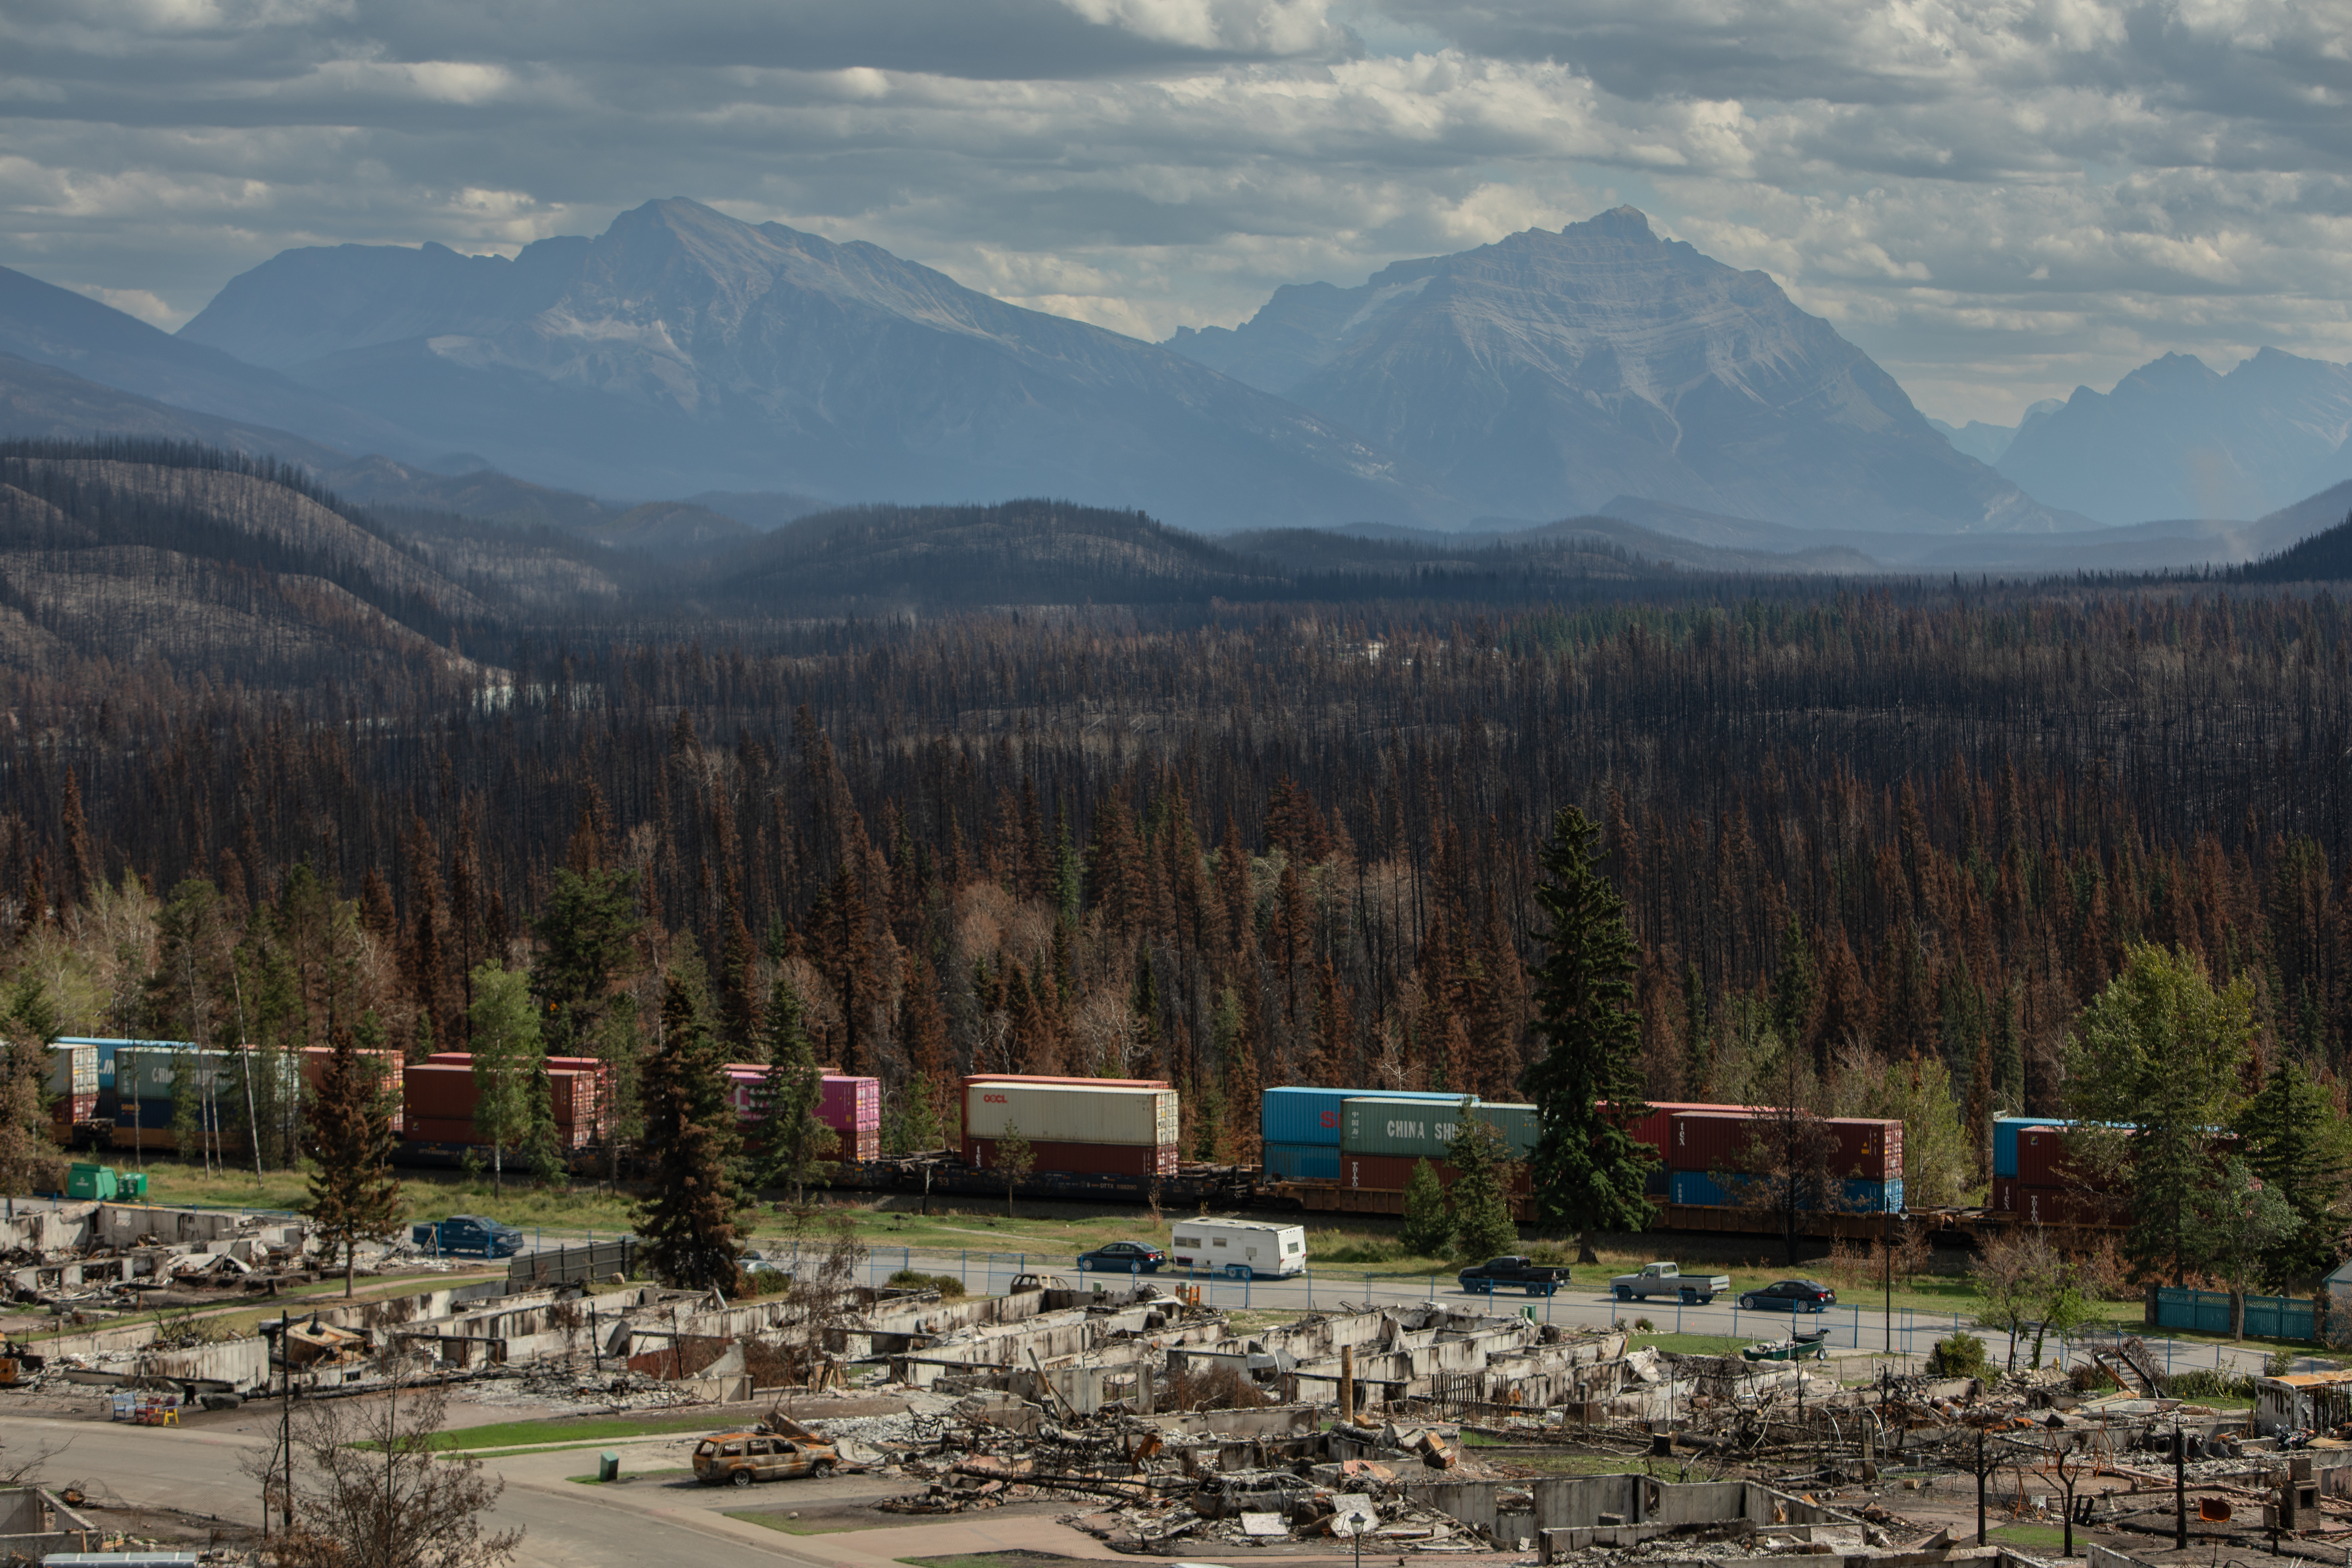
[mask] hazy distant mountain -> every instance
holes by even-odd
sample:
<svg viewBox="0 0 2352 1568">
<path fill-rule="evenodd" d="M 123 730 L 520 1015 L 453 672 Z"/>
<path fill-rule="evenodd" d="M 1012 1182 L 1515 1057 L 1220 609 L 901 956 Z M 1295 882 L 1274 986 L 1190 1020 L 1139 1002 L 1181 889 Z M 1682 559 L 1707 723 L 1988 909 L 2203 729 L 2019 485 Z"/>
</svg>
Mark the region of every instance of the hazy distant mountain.
<svg viewBox="0 0 2352 1568">
<path fill-rule="evenodd" d="M 1981 462 L 1996 465 L 2016 436 L 2019 426 L 1972 420 L 1963 426 L 1956 426 L 1931 416 L 1927 423 L 1948 440 L 1957 450 Z M 2045 399 L 2030 405 L 2025 417 L 2031 418 L 2063 406 L 2059 400 Z"/>
<path fill-rule="evenodd" d="M 460 447 L 514 473 L 625 495 L 791 489 L 853 500 L 1051 494 L 1149 510 L 1194 526 L 1224 529 L 1265 521 L 1453 521 L 1461 508 L 1334 423 L 1210 372 L 1185 357 L 1101 329 L 1003 303 L 866 243 L 840 245 L 775 224 L 750 226 L 690 201 L 671 199 L 625 213 L 602 237 L 541 241 L 511 262 L 427 248 L 348 247 L 289 251 L 231 281 L 180 338 L 254 361 L 429 437 L 435 451 Z"/>
<path fill-rule="evenodd" d="M 398 426 L 323 396 L 316 390 L 215 348 L 174 337 L 110 307 L 6 268 L 0 268 L 0 352 L 69 373 L 86 381 L 244 426 L 275 427 L 344 450 L 414 454 L 415 444 Z M 87 426 L 72 434 L 89 435 Z"/>
<path fill-rule="evenodd" d="M 316 468 L 347 462 L 345 454 L 292 433 L 173 406 L 8 353 L 0 353 L 0 437 L 82 439 L 99 434 L 199 442 L 247 455 L 268 455 Z"/>
<path fill-rule="evenodd" d="M 1539 520 L 1590 511 L 1618 494 L 1800 525 L 1949 531 L 2039 530 L 2084 525 L 2052 512 L 1937 433 L 1892 378 L 1824 321 L 1798 310 L 1765 273 L 1737 271 L 1679 242 L 1660 241 L 1641 212 L 1623 206 L 1559 232 L 1530 230 L 1460 255 L 1395 263 L 1354 289 L 1322 283 L 1283 288 L 1241 329 L 1179 332 L 1169 346 L 1361 432 L 1488 511 Z"/>
<path fill-rule="evenodd" d="M 2193 356 L 2169 353 L 2126 375 L 2107 395 L 2080 386 L 2063 405 L 2026 420 L 1999 460 L 2000 470 L 2042 500 L 2115 524 L 2158 519 L 2253 519 L 2352 476 L 2352 366 L 2305 359 L 2265 347 L 2223 376 Z"/>
</svg>

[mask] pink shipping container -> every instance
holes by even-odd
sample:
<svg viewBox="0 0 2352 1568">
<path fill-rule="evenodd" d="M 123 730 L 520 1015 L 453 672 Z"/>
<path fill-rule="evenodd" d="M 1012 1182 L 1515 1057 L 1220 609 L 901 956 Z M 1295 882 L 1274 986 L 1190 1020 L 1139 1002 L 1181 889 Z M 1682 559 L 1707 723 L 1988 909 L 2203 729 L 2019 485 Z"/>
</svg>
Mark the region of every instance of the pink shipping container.
<svg viewBox="0 0 2352 1568">
<path fill-rule="evenodd" d="M 1176 1174 L 1179 1163 L 1177 1145 L 1116 1144 L 1056 1141 L 1032 1141 L 1033 1170 L 1067 1173 L 1142 1176 Z M 967 1163 L 981 1170 L 996 1169 L 996 1139 L 967 1137 L 964 1147 Z"/>
</svg>

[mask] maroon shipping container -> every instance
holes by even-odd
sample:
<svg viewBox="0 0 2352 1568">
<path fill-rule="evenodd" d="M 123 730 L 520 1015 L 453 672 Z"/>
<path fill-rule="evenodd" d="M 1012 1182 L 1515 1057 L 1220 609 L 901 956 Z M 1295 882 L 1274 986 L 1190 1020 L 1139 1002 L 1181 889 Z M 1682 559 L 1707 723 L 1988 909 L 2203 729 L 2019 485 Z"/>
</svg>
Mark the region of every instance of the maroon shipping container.
<svg viewBox="0 0 2352 1568">
<path fill-rule="evenodd" d="M 1685 1171 L 1740 1170 L 1749 1163 L 1748 1150 L 1756 1130 L 1752 1113 L 1706 1111 L 1675 1113 L 1671 1119 L 1666 1160 L 1669 1169 Z"/>
<path fill-rule="evenodd" d="M 1837 1146 L 1832 1169 L 1837 1176 L 1877 1182 L 1899 1180 L 1904 1176 L 1904 1124 L 1898 1120 L 1835 1118 L 1826 1120 Z"/>
<path fill-rule="evenodd" d="M 1751 1144 L 1773 1136 L 1768 1110 L 1751 1109 L 1675 1112 L 1672 1117 L 1666 1163 L 1671 1170 L 1697 1172 L 1738 1171 L 1752 1163 Z M 1835 1118 L 1822 1121 L 1833 1142 L 1832 1168 L 1836 1176 L 1878 1182 L 1903 1179 L 1903 1123 L 1899 1121 Z"/>
<path fill-rule="evenodd" d="M 1035 1171 L 1069 1173 L 1140 1176 L 1176 1174 L 1180 1160 L 1174 1143 L 1158 1146 L 1034 1141 L 1030 1144 Z M 996 1140 L 967 1137 L 962 1153 L 967 1163 L 982 1170 L 996 1169 Z"/>
<path fill-rule="evenodd" d="M 1339 1185 L 1366 1191 L 1403 1192 L 1419 1160 L 1414 1156 L 1362 1154 L 1344 1152 L 1339 1154 Z M 1523 1194 L 1530 1192 L 1530 1167 L 1526 1161 L 1513 1161 L 1507 1192 Z M 1451 1185 L 1460 1173 L 1449 1163 L 1433 1162 L 1433 1168 L 1442 1185 Z"/>
<path fill-rule="evenodd" d="M 478 1094 L 470 1065 L 430 1063 L 409 1065 L 403 1073 L 402 1090 L 404 1111 L 408 1120 L 461 1120 L 470 1123 Z"/>
<path fill-rule="evenodd" d="M 1708 1102 L 1651 1102 L 1647 1113 L 1634 1120 L 1627 1129 L 1634 1141 L 1658 1152 L 1662 1158 L 1667 1154 L 1670 1146 L 1672 1120 L 1676 1114 L 1687 1112 L 1715 1112 L 1749 1114 L 1756 1108 L 1742 1105 Z M 1606 1113 L 1610 1102 L 1601 1101 L 1596 1108 Z"/>
<path fill-rule="evenodd" d="M 834 1158 L 843 1161 L 872 1162 L 880 1157 L 878 1127 L 846 1131 L 837 1130 L 841 1146 Z"/>
<path fill-rule="evenodd" d="M 61 1128 L 97 1120 L 98 1095 L 93 1093 L 57 1096 L 52 1102 L 52 1122 Z"/>
<path fill-rule="evenodd" d="M 2088 1173 L 2080 1167 L 2074 1156 L 2069 1129 L 2054 1127 L 2021 1128 L 2018 1134 L 2018 1181 L 2024 1185 L 2035 1187 L 2080 1187 L 2087 1184 Z"/>
<path fill-rule="evenodd" d="M 402 1132 L 404 1140 L 414 1142 L 471 1144 L 488 1148 L 487 1140 L 470 1120 L 449 1118 L 413 1118 Z M 587 1127 L 557 1123 L 553 1129 L 556 1145 L 568 1149 L 584 1148 L 592 1142 Z M 509 1144 L 507 1163 L 512 1167 L 520 1159 L 519 1145 Z"/>
<path fill-rule="evenodd" d="M 822 1079 L 816 1117 L 821 1124 L 843 1132 L 880 1128 L 880 1088 L 878 1078 L 828 1076 Z"/>
<path fill-rule="evenodd" d="M 2001 1211 L 2022 1222 L 2048 1226 L 2117 1226 L 2129 1223 L 2128 1203 L 2116 1198 L 2027 1184 L 2017 1178 L 2001 1178 L 2010 1190 L 2002 1195 L 2010 1206 Z"/>
</svg>

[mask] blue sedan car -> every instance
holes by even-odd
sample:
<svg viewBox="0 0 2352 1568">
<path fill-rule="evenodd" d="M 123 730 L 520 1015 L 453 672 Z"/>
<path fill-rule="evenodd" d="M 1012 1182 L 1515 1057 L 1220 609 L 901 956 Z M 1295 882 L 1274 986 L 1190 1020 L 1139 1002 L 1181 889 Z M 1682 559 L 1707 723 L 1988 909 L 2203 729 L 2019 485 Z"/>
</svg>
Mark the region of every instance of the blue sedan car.
<svg viewBox="0 0 2352 1568">
<path fill-rule="evenodd" d="M 1076 1265 L 1081 1272 L 1106 1272 L 1128 1274 L 1158 1272 L 1167 1261 L 1167 1254 L 1160 1248 L 1128 1241 L 1111 1243 L 1079 1256 Z"/>
<path fill-rule="evenodd" d="M 1738 1300 L 1738 1306 L 1745 1310 L 1757 1310 L 1821 1313 L 1835 1303 L 1835 1294 L 1830 1288 L 1810 1279 L 1781 1280 L 1763 1289 L 1743 1294 Z"/>
</svg>

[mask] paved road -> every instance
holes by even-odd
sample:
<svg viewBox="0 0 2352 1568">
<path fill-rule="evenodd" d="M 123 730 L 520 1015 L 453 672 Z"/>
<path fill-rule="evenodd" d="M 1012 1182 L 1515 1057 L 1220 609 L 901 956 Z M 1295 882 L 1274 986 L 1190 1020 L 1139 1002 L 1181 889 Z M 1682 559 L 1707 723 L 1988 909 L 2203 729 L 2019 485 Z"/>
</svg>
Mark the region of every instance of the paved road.
<svg viewBox="0 0 2352 1568">
<path fill-rule="evenodd" d="M 747 1492 L 646 1478 L 614 1489 L 583 1486 L 563 1479 L 593 1468 L 594 1450 L 491 1458 L 485 1461 L 507 1484 L 488 1523 L 526 1531 L 516 1563 L 527 1568 L 633 1568 L 647 1563 L 690 1561 L 701 1568 L 797 1564 L 825 1568 L 891 1568 L 900 1557 L 1024 1549 L 1070 1557 L 1109 1558 L 1097 1542 L 1052 1521 L 1070 1504 L 828 1535 L 794 1536 L 726 1516 L 729 1511 L 869 1500 L 909 1489 L 901 1478 L 841 1477 L 824 1482 L 773 1483 Z M 141 1507 L 178 1509 L 249 1527 L 259 1521 L 257 1490 L 238 1468 L 241 1458 L 270 1442 L 265 1436 L 194 1424 L 184 1428 L 145 1428 L 109 1423 L 11 1417 L 10 1444 L 57 1449 L 41 1474 L 49 1485 L 83 1484 L 99 1499 Z M 684 1445 L 674 1436 L 617 1442 L 625 1472 L 678 1464 Z"/>
<path fill-rule="evenodd" d="M 1244 1282 L 1165 1273 L 1143 1278 L 1165 1289 L 1181 1283 L 1198 1285 L 1205 1303 L 1227 1309 L 1339 1309 L 1342 1303 L 1381 1305 L 1438 1301 L 1531 1314 L 1537 1321 L 1597 1328 L 1646 1319 L 1659 1331 L 1759 1340 L 1785 1338 L 1792 1327 L 1804 1331 L 1829 1331 L 1832 1348 L 1884 1352 L 1889 1348 L 1890 1326 L 1883 1309 L 1868 1300 L 1837 1306 L 1819 1315 L 1741 1310 L 1727 1297 L 1708 1306 L 1614 1301 L 1602 1292 L 1571 1287 L 1548 1299 L 1507 1293 L 1490 1297 L 1462 1291 L 1451 1275 L 1411 1277 L 1315 1276 L 1288 1280 Z M 1075 1284 L 1082 1279 L 1113 1285 L 1118 1277 L 1078 1273 L 1070 1256 L 943 1252 L 875 1246 L 867 1264 L 874 1284 L 900 1268 L 959 1275 L 971 1291 L 1000 1292 L 1022 1268 L 1054 1273 Z M 2168 1372 L 2213 1365 L 2245 1373 L 2262 1371 L 2267 1352 L 2261 1349 L 2142 1336 L 2151 1356 Z M 1937 1340 L 1963 1328 L 1987 1340 L 1990 1351 L 2006 1356 L 2006 1339 L 1953 1316 L 1897 1308 L 1891 1316 L 1892 1350 L 1898 1354 L 1926 1354 Z M 2043 1355 L 2076 1359 L 2076 1344 L 2053 1341 L 2045 1343 Z M 2300 1364 L 2332 1369 L 2334 1362 L 2309 1358 Z M 2031 1343 L 2021 1342 L 2020 1354 L 2030 1353 Z"/>
</svg>

